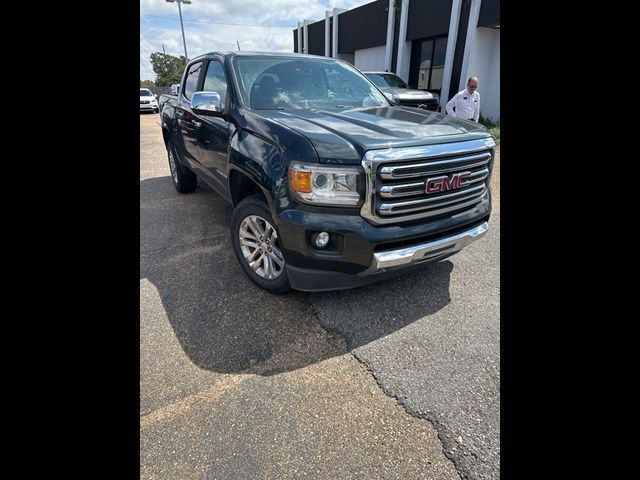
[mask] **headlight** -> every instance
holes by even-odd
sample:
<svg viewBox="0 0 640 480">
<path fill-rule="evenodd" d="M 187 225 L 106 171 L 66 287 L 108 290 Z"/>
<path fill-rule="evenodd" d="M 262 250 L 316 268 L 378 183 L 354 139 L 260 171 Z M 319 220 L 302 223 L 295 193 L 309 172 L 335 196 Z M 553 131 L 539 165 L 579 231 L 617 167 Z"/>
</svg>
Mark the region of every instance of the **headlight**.
<svg viewBox="0 0 640 480">
<path fill-rule="evenodd" d="M 289 170 L 289 187 L 296 198 L 305 203 L 341 206 L 356 206 L 360 200 L 360 195 L 358 191 L 358 179 L 359 171 L 353 168 L 327 167 L 296 164 L 291 166 Z"/>
</svg>

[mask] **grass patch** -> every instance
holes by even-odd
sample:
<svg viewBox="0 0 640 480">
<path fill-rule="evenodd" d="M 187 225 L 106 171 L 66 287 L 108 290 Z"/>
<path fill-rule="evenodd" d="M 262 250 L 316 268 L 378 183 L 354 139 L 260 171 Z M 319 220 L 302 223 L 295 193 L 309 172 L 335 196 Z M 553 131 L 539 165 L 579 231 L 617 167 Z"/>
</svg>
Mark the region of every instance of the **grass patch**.
<svg viewBox="0 0 640 480">
<path fill-rule="evenodd" d="M 495 123 L 490 120 L 480 116 L 479 123 L 486 127 L 495 139 L 497 144 L 500 142 L 500 123 Z"/>
</svg>

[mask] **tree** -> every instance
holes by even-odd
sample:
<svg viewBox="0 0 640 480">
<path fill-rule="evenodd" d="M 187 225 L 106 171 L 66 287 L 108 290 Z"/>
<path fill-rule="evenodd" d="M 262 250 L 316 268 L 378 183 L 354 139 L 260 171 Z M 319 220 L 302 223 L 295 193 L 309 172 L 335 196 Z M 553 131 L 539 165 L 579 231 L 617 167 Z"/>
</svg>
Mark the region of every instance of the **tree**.
<svg viewBox="0 0 640 480">
<path fill-rule="evenodd" d="M 153 81 L 149 80 L 141 80 L 140 85 L 141 88 L 151 88 L 156 86 L 156 85 Z"/>
<path fill-rule="evenodd" d="M 178 57 L 170 55 L 166 55 L 161 52 L 156 52 L 151 54 L 150 59 L 154 73 L 156 74 L 156 86 L 168 86 L 180 82 L 186 65 L 186 58 L 183 56 Z"/>
</svg>

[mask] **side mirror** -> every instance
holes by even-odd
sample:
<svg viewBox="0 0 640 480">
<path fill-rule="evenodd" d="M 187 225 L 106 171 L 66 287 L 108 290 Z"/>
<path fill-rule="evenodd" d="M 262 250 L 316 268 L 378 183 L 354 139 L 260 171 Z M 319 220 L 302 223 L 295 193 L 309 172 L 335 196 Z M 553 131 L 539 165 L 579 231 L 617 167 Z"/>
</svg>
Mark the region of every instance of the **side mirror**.
<svg viewBox="0 0 640 480">
<path fill-rule="evenodd" d="M 216 116 L 221 117 L 223 114 L 224 109 L 222 104 L 220 95 L 218 92 L 208 91 L 200 91 L 193 94 L 191 101 L 191 108 L 194 113 L 203 115 Z"/>
<path fill-rule="evenodd" d="M 393 94 L 392 94 L 388 92 L 382 92 L 384 95 L 391 103 L 396 104 L 395 100 L 394 102 Z"/>
</svg>

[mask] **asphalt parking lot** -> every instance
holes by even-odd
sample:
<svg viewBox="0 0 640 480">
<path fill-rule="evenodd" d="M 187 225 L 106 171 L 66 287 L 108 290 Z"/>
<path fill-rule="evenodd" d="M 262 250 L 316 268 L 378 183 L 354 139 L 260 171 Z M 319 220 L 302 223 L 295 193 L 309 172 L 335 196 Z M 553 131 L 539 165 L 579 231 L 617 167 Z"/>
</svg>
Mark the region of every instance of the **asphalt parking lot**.
<svg viewBox="0 0 640 480">
<path fill-rule="evenodd" d="M 493 176 L 494 210 L 488 234 L 459 253 L 424 270 L 359 289 L 318 294 L 292 292 L 276 297 L 251 284 L 234 257 L 228 232 L 232 207 L 202 182 L 193 194 L 179 195 L 172 185 L 157 113 L 140 114 L 140 462 L 142 479 L 289 479 L 308 478 L 345 479 L 492 479 L 500 477 L 499 390 L 500 371 L 499 328 L 500 273 L 499 158 Z"/>
</svg>

